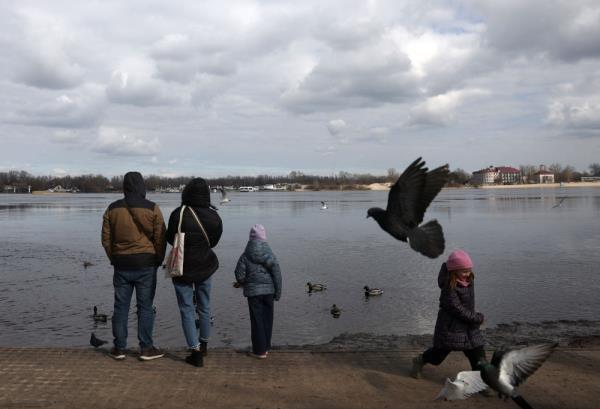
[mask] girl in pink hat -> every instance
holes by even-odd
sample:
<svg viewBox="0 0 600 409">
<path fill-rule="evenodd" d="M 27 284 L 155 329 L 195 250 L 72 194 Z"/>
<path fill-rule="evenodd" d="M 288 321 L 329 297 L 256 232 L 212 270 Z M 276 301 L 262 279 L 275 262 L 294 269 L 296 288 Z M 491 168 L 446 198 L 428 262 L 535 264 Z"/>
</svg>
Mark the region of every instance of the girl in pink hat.
<svg viewBox="0 0 600 409">
<path fill-rule="evenodd" d="M 469 360 L 473 370 L 477 369 L 477 362 L 485 360 L 484 340 L 479 328 L 484 320 L 483 314 L 475 311 L 474 274 L 472 270 L 473 264 L 469 254 L 462 250 L 454 250 L 442 265 L 438 278 L 438 284 L 441 290 L 439 309 L 434 334 L 434 345 L 423 353 L 414 358 L 411 375 L 417 379 L 421 377 L 421 370 L 425 364 L 439 365 L 451 351 L 462 351 Z"/>
</svg>

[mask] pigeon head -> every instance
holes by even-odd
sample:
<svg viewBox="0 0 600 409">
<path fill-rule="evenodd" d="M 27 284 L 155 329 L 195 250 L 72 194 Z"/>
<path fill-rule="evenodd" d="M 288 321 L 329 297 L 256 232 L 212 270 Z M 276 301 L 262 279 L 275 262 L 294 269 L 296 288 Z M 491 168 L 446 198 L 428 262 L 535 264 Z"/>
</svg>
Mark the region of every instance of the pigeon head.
<svg viewBox="0 0 600 409">
<path fill-rule="evenodd" d="M 378 221 L 383 219 L 385 216 L 386 211 L 380 208 L 374 207 L 373 208 L 369 208 L 367 212 L 367 218 L 371 217 Z"/>
</svg>

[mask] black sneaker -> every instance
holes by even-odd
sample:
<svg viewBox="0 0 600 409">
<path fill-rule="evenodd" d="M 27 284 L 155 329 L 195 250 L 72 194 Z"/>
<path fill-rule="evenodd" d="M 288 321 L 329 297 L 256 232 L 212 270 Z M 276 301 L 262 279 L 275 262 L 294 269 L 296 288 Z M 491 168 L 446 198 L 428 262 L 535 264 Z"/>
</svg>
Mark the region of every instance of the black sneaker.
<svg viewBox="0 0 600 409">
<path fill-rule="evenodd" d="M 206 357 L 207 355 L 207 342 L 202 342 L 201 340 L 200 347 L 200 351 L 202 354 L 202 356 Z"/>
<path fill-rule="evenodd" d="M 122 360 L 126 358 L 125 351 L 119 349 L 115 347 L 114 347 L 110 350 L 109 355 L 109 356 L 116 360 Z"/>
<path fill-rule="evenodd" d="M 145 361 L 152 360 L 163 357 L 165 353 L 161 350 L 153 346 L 150 347 L 142 349 L 139 359 Z"/>
</svg>

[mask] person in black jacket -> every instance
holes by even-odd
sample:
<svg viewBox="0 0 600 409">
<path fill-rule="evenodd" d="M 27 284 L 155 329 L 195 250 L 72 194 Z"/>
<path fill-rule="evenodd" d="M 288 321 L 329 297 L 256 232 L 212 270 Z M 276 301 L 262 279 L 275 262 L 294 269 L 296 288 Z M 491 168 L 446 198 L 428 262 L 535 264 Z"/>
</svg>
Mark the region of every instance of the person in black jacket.
<svg viewBox="0 0 600 409">
<path fill-rule="evenodd" d="M 438 284 L 441 289 L 440 304 L 434 334 L 434 346 L 413 359 L 413 366 L 411 375 L 416 378 L 420 378 L 422 367 L 426 364 L 439 365 L 451 351 L 462 351 L 469 360 L 473 370 L 478 370 L 478 361 L 485 361 L 484 340 L 479 328 L 484 320 L 483 314 L 475 311 L 474 276 L 472 269 L 473 264 L 469 255 L 464 250 L 455 250 L 450 255 L 447 261 L 441 267 L 438 278 Z"/>
<path fill-rule="evenodd" d="M 210 190 L 206 181 L 201 178 L 195 178 L 188 183 L 182 193 L 182 205 L 171 213 L 166 234 L 166 241 L 172 245 L 177 231 L 182 207 L 185 206 L 182 218 L 181 231 L 185 233 L 183 275 L 172 279 L 174 285 L 181 316 L 183 330 L 188 347 L 191 351 L 191 355 L 186 358 L 187 363 L 197 366 L 202 366 L 202 357 L 206 355 L 211 326 L 210 321 L 210 299 L 211 277 L 220 265 L 218 259 L 212 248 L 218 244 L 222 234 L 222 220 L 214 207 L 210 204 Z M 199 328 L 196 327 L 196 310 L 199 317 Z"/>
</svg>

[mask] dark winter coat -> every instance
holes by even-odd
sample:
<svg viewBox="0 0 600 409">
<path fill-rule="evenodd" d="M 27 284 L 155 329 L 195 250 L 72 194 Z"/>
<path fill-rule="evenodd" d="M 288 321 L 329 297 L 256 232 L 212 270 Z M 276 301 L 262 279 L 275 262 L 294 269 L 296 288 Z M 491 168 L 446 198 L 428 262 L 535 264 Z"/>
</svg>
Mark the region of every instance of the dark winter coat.
<svg viewBox="0 0 600 409">
<path fill-rule="evenodd" d="M 240 257 L 236 266 L 235 275 L 237 282 L 243 285 L 244 291 L 244 296 L 249 297 L 270 294 L 274 294 L 274 299 L 279 300 L 281 296 L 282 286 L 282 281 L 280 267 L 276 258 L 271 249 L 266 241 L 251 238 L 248 242 L 244 252 Z"/>
<path fill-rule="evenodd" d="M 172 280 L 189 283 L 206 281 L 219 267 L 219 261 L 212 248 L 218 244 L 222 234 L 222 221 L 218 213 L 210 204 L 210 191 L 205 181 L 199 178 L 193 180 L 187 185 L 182 194 L 182 205 L 191 206 L 204 227 L 210 241 L 210 246 L 189 208 L 184 209 L 181 231 L 185 233 L 183 276 Z M 180 215 L 181 205 L 171 213 L 166 234 L 166 241 L 172 245 L 177 231 Z"/>
<path fill-rule="evenodd" d="M 452 350 L 466 350 L 476 348 L 484 345 L 484 340 L 479 328 L 484 318 L 482 314 L 475 312 L 475 304 L 474 283 L 465 288 L 458 285 L 453 289 L 449 287 L 450 275 L 444 262 L 440 270 L 438 278 L 438 284 L 441 290 L 439 310 L 434 335 L 434 347 L 439 349 Z"/>
<path fill-rule="evenodd" d="M 103 216 L 102 235 L 102 244 L 108 257 L 115 268 L 124 269 L 140 269 L 159 266 L 162 262 L 165 254 L 166 245 L 165 238 L 165 226 L 162 214 L 158 205 L 146 199 L 146 191 L 142 175 L 138 172 L 129 172 L 124 176 L 123 187 L 125 197 L 110 204 Z"/>
</svg>

